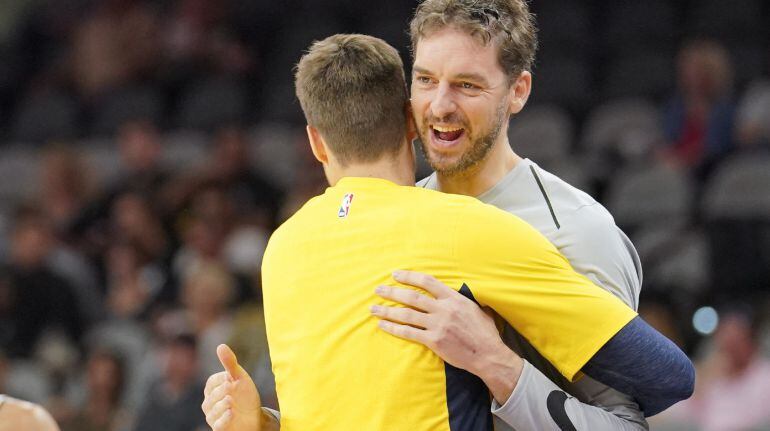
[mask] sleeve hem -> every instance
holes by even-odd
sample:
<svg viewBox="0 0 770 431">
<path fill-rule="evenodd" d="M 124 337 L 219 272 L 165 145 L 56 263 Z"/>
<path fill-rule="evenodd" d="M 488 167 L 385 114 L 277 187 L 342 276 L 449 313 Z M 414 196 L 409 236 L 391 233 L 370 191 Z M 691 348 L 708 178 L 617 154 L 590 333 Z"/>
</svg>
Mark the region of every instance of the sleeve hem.
<svg viewBox="0 0 770 431">
<path fill-rule="evenodd" d="M 574 353 L 575 360 L 567 366 L 559 370 L 565 378 L 572 382 L 576 381 L 583 374 L 579 372 L 591 358 L 614 336 L 633 319 L 639 314 L 628 308 L 619 310 L 607 319 L 608 321 L 607 325 L 610 329 L 604 332 L 606 336 L 591 339 Z"/>
</svg>

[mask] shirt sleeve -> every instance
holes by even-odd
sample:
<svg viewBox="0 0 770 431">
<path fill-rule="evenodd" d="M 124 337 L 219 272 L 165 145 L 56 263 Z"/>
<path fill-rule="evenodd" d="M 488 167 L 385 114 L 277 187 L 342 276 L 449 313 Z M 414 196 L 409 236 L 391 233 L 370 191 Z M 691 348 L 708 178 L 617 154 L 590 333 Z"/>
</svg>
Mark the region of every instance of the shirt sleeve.
<svg viewBox="0 0 770 431">
<path fill-rule="evenodd" d="M 556 234 L 556 243 L 559 250 L 568 260 L 576 271 L 586 276 L 593 282 L 621 299 L 633 309 L 637 309 L 642 282 L 642 266 L 636 249 L 622 230 L 616 226 L 613 218 L 600 204 L 584 206 L 565 216 L 564 225 Z"/>
<path fill-rule="evenodd" d="M 516 387 L 507 401 L 502 405 L 493 400 L 491 411 L 494 415 L 517 431 L 545 431 L 582 430 L 603 431 L 648 431 L 648 426 L 643 417 L 622 418 L 601 408 L 584 403 L 563 391 L 532 365 L 525 360 L 523 369 Z"/>
<path fill-rule="evenodd" d="M 458 227 L 455 253 L 459 272 L 476 301 L 493 309 L 523 336 L 567 379 L 574 381 L 580 370 L 607 341 L 636 316 L 636 312 L 610 293 L 593 284 L 590 280 L 574 271 L 568 262 L 544 236 L 519 218 L 487 205 L 467 205 L 457 218 Z M 462 228 L 473 225 L 473 229 Z"/>
</svg>

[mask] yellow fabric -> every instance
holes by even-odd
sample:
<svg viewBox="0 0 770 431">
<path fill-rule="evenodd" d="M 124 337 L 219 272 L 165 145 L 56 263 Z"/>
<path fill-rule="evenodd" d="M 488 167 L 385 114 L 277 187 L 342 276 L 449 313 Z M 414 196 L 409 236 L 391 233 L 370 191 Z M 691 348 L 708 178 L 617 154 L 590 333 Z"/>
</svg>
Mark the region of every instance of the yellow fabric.
<svg viewBox="0 0 770 431">
<path fill-rule="evenodd" d="M 449 430 L 444 364 L 434 353 L 419 344 L 398 339 L 380 331 L 368 308 L 375 303 L 393 305 L 373 294 L 376 285 L 393 283 L 391 273 L 398 268 L 430 273 L 456 290 L 466 283 L 479 303 L 494 309 L 532 343 L 565 377 L 572 379 L 597 350 L 637 314 L 619 300 L 572 270 L 566 259 L 538 231 L 514 216 L 470 198 L 411 187 L 402 187 L 381 179 L 346 177 L 309 202 L 273 234 L 264 257 L 262 270 L 266 325 L 281 412 L 282 431 L 331 430 Z M 354 195 L 346 208 L 343 201 L 348 194 Z"/>
</svg>

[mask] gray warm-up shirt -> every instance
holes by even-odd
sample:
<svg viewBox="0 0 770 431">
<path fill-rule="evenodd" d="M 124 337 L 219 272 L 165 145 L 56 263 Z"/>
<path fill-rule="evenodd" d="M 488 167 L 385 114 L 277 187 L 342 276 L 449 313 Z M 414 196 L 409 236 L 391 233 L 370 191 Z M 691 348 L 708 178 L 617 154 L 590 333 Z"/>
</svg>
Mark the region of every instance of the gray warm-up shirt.
<svg viewBox="0 0 770 431">
<path fill-rule="evenodd" d="M 534 162 L 524 158 L 494 187 L 476 198 L 513 214 L 529 223 L 549 239 L 570 262 L 575 270 L 618 297 L 631 307 L 637 309 L 642 280 L 641 264 L 636 250 L 626 235 L 616 225 L 610 213 L 590 196 L 537 166 Z M 508 401 L 502 406 L 493 402 L 492 411 L 495 416 L 495 426 L 498 431 L 587 430 L 596 431 L 647 430 L 648 426 L 641 411 L 632 398 L 586 376 L 574 383 L 568 382 L 522 337 L 511 326 L 506 326 L 503 333 L 506 344 L 525 359 L 525 366 L 517 386 Z M 419 187 L 438 189 L 435 173 L 418 183 Z"/>
</svg>

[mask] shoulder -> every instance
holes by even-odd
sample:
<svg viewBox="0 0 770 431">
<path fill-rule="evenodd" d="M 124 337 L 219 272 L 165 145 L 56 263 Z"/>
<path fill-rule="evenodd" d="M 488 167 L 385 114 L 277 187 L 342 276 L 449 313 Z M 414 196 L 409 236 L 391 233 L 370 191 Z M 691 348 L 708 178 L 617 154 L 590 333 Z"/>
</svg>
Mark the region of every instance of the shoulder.
<svg viewBox="0 0 770 431">
<path fill-rule="evenodd" d="M 301 236 L 303 231 L 312 227 L 314 218 L 316 219 L 320 211 L 323 195 L 313 197 L 309 200 L 298 210 L 276 228 L 270 236 L 264 253 L 263 266 L 266 259 L 276 253 L 289 238 Z"/>
<path fill-rule="evenodd" d="M 542 176 L 544 187 L 548 192 L 553 203 L 555 216 L 558 220 L 559 228 L 549 232 L 549 238 L 577 271 L 588 277 L 596 284 L 613 293 L 634 308 L 637 303 L 638 294 L 641 288 L 642 270 L 638 255 L 632 243 L 617 225 L 611 213 L 592 197 L 544 170 L 538 169 Z"/>
<path fill-rule="evenodd" d="M 596 200 L 587 193 L 568 183 L 556 175 L 531 162 L 530 169 L 536 183 L 557 212 L 562 213 L 567 213 L 589 207 L 587 212 L 598 211 L 607 211 Z"/>
<path fill-rule="evenodd" d="M 574 208 L 569 211 L 564 213 L 565 220 L 565 227 L 570 230 L 574 230 L 577 234 L 587 234 L 592 235 L 599 234 L 617 236 L 618 232 L 618 228 L 613 217 L 606 208 L 596 201 L 592 204 L 585 205 Z"/>
<path fill-rule="evenodd" d="M 631 241 L 615 223 L 609 212 L 598 204 L 580 208 L 571 213 L 564 221 L 564 229 L 559 240 L 562 244 L 559 248 L 577 271 L 589 277 L 594 283 L 616 295 L 632 308 L 636 309 L 642 282 L 642 266 L 637 252 Z"/>
<path fill-rule="evenodd" d="M 601 204 L 588 194 L 564 181 L 555 175 L 536 166 L 534 170 L 542 182 L 545 196 L 553 207 L 555 215 L 558 219 L 562 236 L 567 235 L 576 239 L 572 241 L 588 241 L 595 243 L 598 238 L 619 238 L 620 232 L 611 213 Z"/>
<path fill-rule="evenodd" d="M 557 247 L 532 225 L 517 215 L 488 204 L 477 202 L 473 205 L 467 205 L 457 211 L 458 235 L 458 246 L 462 249 L 473 251 L 479 258 L 496 261 L 498 257 L 515 260 L 522 255 L 529 253 L 531 258 L 542 252 L 553 254 L 558 254 Z"/>
<path fill-rule="evenodd" d="M 311 198 L 306 202 L 293 214 L 282 223 L 279 226 L 275 231 L 274 235 L 281 231 L 293 230 L 303 225 L 307 220 L 315 217 L 322 208 L 324 201 L 324 195 L 322 194 Z"/>
</svg>

